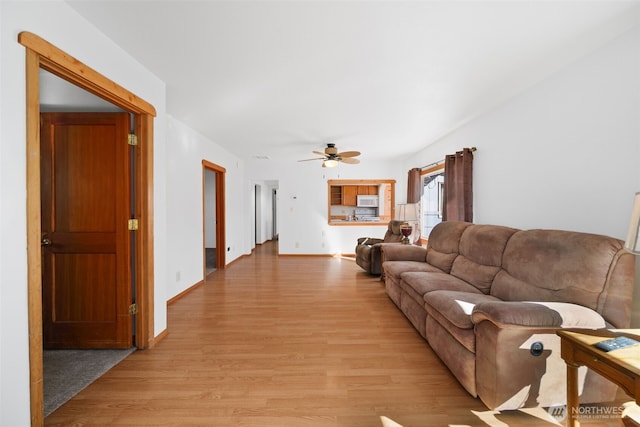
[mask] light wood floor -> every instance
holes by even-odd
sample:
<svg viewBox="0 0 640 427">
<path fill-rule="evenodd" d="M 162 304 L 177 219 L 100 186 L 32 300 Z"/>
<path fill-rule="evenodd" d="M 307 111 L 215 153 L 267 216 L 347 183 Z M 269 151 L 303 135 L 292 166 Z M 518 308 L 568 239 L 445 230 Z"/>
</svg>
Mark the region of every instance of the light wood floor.
<svg viewBox="0 0 640 427">
<path fill-rule="evenodd" d="M 381 281 L 364 273 L 352 260 L 327 257 L 276 256 L 276 242 L 257 247 L 255 253 L 211 274 L 206 283 L 168 307 L 168 336 L 151 350 L 137 351 L 46 419 L 46 425 L 110 425 L 291 426 L 381 426 L 380 416 L 388 417 L 405 426 L 550 426 L 554 423 L 540 419 L 548 415 L 543 408 L 532 414 L 520 411 L 493 414 L 479 401 L 466 393 L 386 295 Z M 620 426 L 620 420 L 600 420 L 582 423 L 592 426 Z"/>
</svg>

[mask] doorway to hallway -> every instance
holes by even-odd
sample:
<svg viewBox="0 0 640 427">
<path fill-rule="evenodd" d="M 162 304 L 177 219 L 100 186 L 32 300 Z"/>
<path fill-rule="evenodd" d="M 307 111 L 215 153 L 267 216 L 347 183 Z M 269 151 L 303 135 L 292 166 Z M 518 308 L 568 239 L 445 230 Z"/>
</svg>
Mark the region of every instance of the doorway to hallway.
<svg viewBox="0 0 640 427">
<path fill-rule="evenodd" d="M 225 212 L 225 179 L 226 169 L 208 161 L 202 160 L 203 192 L 203 254 L 204 276 L 205 283 L 208 275 L 219 268 L 224 268 L 226 263 Z"/>
</svg>

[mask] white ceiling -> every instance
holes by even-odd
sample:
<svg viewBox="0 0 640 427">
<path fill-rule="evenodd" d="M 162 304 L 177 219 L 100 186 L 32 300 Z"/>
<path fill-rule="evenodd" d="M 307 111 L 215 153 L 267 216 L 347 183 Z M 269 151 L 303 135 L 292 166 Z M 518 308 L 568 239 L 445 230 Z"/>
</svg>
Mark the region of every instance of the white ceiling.
<svg viewBox="0 0 640 427">
<path fill-rule="evenodd" d="M 240 157 L 309 158 L 312 150 L 322 150 L 327 142 L 335 142 L 341 150 L 362 150 L 361 160 L 407 156 L 418 151 L 445 134 L 537 82 L 640 22 L 639 1 L 527 1 L 523 0 L 481 1 L 254 1 L 85 1 L 67 1 L 71 6 L 167 84 L 167 112 Z"/>
</svg>

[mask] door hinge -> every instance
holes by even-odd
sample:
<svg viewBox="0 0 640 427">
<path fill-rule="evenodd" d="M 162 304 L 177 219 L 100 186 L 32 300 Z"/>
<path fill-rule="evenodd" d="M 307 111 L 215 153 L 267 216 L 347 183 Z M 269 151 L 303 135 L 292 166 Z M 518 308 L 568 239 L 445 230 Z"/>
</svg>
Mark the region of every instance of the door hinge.
<svg viewBox="0 0 640 427">
<path fill-rule="evenodd" d="M 139 227 L 138 220 L 136 219 L 129 219 L 128 222 L 128 230 L 133 231 L 138 230 L 138 225 Z"/>
<path fill-rule="evenodd" d="M 129 314 L 132 315 L 136 315 L 138 312 L 137 304 L 135 303 L 134 303 L 129 306 Z"/>
<path fill-rule="evenodd" d="M 137 146 L 138 144 L 137 136 L 134 134 L 128 134 L 128 144 L 133 146 Z"/>
</svg>

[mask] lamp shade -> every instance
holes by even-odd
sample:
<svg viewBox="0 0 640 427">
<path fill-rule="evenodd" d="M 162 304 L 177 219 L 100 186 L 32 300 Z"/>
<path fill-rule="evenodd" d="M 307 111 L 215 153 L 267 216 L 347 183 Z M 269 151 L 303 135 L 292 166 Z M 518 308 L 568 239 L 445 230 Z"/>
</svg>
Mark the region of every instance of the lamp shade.
<svg viewBox="0 0 640 427">
<path fill-rule="evenodd" d="M 406 204 L 398 204 L 396 210 L 396 217 L 398 220 L 409 221 L 417 221 L 417 216 L 416 205 L 408 203 Z"/>
<path fill-rule="evenodd" d="M 640 254 L 640 243 L 639 239 L 640 235 L 640 192 L 635 194 L 634 202 L 627 237 L 625 244 L 625 249 L 635 254 Z"/>
<path fill-rule="evenodd" d="M 330 168 L 338 166 L 338 162 L 337 160 L 329 159 L 324 161 L 322 166 L 326 168 Z"/>
</svg>

